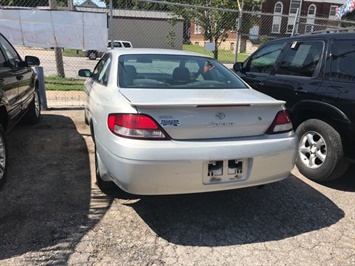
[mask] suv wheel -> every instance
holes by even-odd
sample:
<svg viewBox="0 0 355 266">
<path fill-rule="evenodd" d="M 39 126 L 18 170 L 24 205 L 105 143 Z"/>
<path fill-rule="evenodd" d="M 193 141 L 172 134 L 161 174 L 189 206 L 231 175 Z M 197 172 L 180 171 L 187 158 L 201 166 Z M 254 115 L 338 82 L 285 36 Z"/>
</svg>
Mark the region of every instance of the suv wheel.
<svg viewBox="0 0 355 266">
<path fill-rule="evenodd" d="M 330 125 L 323 121 L 315 119 L 309 119 L 299 125 L 296 130 L 299 140 L 298 154 L 296 164 L 300 172 L 305 176 L 310 179 L 318 182 L 335 180 L 342 176 L 347 170 L 349 166 L 349 162 L 344 159 L 344 156 L 341 137 L 338 132 Z"/>
<path fill-rule="evenodd" d="M 41 112 L 40 99 L 38 90 L 36 88 L 34 95 L 34 97 L 32 101 L 29 105 L 27 113 L 26 112 L 25 122 L 32 124 L 33 124 L 37 123 L 40 119 Z"/>
<path fill-rule="evenodd" d="M 90 51 L 88 57 L 90 60 L 95 60 L 97 57 L 97 53 L 94 51 Z"/>
<path fill-rule="evenodd" d="M 0 185 L 1 187 L 4 183 L 6 179 L 7 173 L 7 148 L 4 130 L 1 124 L 0 126 Z"/>
</svg>

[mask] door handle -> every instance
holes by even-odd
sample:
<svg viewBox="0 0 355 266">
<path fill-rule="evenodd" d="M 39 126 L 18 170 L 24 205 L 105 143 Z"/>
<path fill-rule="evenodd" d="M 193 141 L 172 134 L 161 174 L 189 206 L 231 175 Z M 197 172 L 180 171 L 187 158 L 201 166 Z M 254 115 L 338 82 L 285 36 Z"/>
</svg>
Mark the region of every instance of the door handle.
<svg viewBox="0 0 355 266">
<path fill-rule="evenodd" d="M 297 94 L 307 94 L 307 91 L 304 91 L 303 88 L 298 88 L 293 91 Z"/>
<path fill-rule="evenodd" d="M 18 80 L 22 80 L 23 79 L 23 75 L 17 75 L 16 78 Z"/>
<path fill-rule="evenodd" d="M 257 87 L 265 86 L 264 85 L 264 83 L 262 82 L 257 82 L 253 84 Z"/>
</svg>

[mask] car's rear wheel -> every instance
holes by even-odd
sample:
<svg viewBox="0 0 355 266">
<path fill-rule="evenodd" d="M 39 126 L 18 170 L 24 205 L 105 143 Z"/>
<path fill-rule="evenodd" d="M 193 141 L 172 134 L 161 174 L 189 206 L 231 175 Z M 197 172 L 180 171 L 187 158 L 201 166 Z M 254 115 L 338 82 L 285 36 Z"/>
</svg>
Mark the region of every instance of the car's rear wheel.
<svg viewBox="0 0 355 266">
<path fill-rule="evenodd" d="M 3 185 L 6 179 L 7 175 L 7 147 L 4 130 L 2 126 L 0 124 L 0 187 Z"/>
<path fill-rule="evenodd" d="M 34 97 L 28 108 L 28 110 L 25 117 L 25 122 L 32 124 L 33 124 L 37 123 L 40 119 L 41 112 L 40 99 L 38 90 L 35 90 Z"/>
<path fill-rule="evenodd" d="M 296 164 L 300 172 L 309 179 L 319 182 L 331 181 L 339 178 L 346 172 L 349 166 L 349 162 L 345 160 L 343 150 L 342 141 L 340 135 L 332 126 L 325 122 L 317 119 L 308 119 L 297 127 L 296 132 L 299 139 L 298 154 Z"/>
<path fill-rule="evenodd" d="M 96 182 L 98 186 L 102 191 L 106 191 L 111 190 L 117 188 L 116 184 L 114 182 L 110 181 L 106 181 L 101 178 L 101 175 L 99 167 L 98 158 L 99 158 L 96 146 L 96 144 L 94 141 L 95 155 L 95 168 Z"/>
<path fill-rule="evenodd" d="M 90 60 L 95 60 L 97 57 L 97 53 L 94 51 L 90 51 L 88 57 Z"/>
<path fill-rule="evenodd" d="M 85 107 L 84 114 L 84 120 L 86 125 L 90 125 L 90 122 L 87 116 L 87 112 Z"/>
</svg>

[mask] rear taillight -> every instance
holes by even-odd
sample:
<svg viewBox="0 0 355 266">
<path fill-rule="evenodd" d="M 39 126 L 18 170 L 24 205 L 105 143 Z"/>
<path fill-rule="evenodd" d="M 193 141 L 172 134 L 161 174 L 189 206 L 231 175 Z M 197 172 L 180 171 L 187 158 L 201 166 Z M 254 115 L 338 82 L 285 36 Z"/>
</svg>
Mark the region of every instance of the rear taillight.
<svg viewBox="0 0 355 266">
<path fill-rule="evenodd" d="M 111 132 L 115 134 L 120 136 L 129 138 L 150 139 L 168 139 L 167 135 L 163 131 L 160 126 L 156 123 L 154 119 L 146 115 L 136 114 L 109 114 L 108 119 L 108 127 Z"/>
<path fill-rule="evenodd" d="M 269 128 L 266 132 L 266 134 L 275 134 L 279 133 L 288 132 L 292 130 L 293 128 L 290 118 L 288 114 L 285 110 L 283 110 L 278 112 L 273 122 Z"/>
</svg>

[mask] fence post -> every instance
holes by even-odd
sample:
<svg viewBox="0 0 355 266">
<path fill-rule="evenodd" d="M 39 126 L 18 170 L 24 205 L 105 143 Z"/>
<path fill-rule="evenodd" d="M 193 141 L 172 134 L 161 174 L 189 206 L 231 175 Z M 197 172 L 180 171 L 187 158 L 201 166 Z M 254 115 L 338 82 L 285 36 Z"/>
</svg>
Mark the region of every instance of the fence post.
<svg viewBox="0 0 355 266">
<path fill-rule="evenodd" d="M 114 28 L 113 21 L 113 0 L 110 0 L 109 3 L 109 32 L 111 43 L 110 48 L 113 49 L 114 47 L 114 42 L 113 42 L 115 38 L 114 37 L 114 31 L 113 26 Z"/>
<path fill-rule="evenodd" d="M 238 62 L 237 61 L 238 56 L 239 44 L 240 31 L 242 20 L 242 14 L 244 4 L 244 0 L 242 0 L 242 6 L 239 5 L 239 0 L 238 0 L 239 12 L 238 23 L 236 33 L 236 41 L 235 50 L 234 63 Z"/>
<path fill-rule="evenodd" d="M 39 66 L 35 66 L 34 69 L 37 75 L 38 81 L 38 88 L 40 99 L 41 106 L 43 110 L 47 110 L 47 102 L 45 90 L 45 85 L 44 78 L 43 67 Z"/>
</svg>

